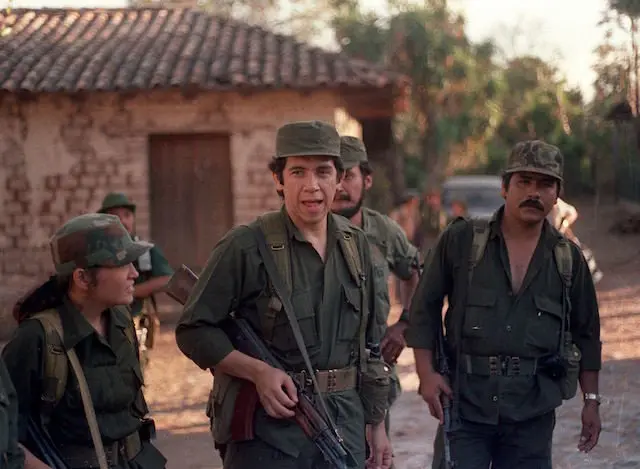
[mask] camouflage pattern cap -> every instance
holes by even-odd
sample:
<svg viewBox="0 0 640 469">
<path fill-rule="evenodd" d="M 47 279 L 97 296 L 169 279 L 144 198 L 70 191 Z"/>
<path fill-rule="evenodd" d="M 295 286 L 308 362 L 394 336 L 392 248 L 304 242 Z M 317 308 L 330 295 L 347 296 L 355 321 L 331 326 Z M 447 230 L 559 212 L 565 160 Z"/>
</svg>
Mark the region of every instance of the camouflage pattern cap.
<svg viewBox="0 0 640 469">
<path fill-rule="evenodd" d="M 69 275 L 77 268 L 102 267 L 116 267 L 125 265 L 134 261 L 151 248 L 153 244 L 140 241 L 133 241 L 131 237 L 116 215 L 94 213 L 82 215 L 74 218 L 65 223 L 54 235 L 49 242 L 57 275 Z"/>
<path fill-rule="evenodd" d="M 363 162 L 368 161 L 368 157 L 364 143 L 358 138 L 350 136 L 343 136 L 340 140 L 341 145 L 340 147 L 342 160 L 343 160 L 345 169 L 349 169 Z"/>
<path fill-rule="evenodd" d="M 328 156 L 340 158 L 340 137 L 336 129 L 333 125 L 320 121 L 302 121 L 286 124 L 278 129 L 276 140 L 276 158 L 286 158 L 292 156 Z"/>
<path fill-rule="evenodd" d="M 516 144 L 509 155 L 507 166 L 505 173 L 507 174 L 517 172 L 531 172 L 551 176 L 563 181 L 563 156 L 560 150 L 556 147 L 539 140 L 528 140 Z"/>
<path fill-rule="evenodd" d="M 116 192 L 112 192 L 107 194 L 103 200 L 101 208 L 98 211 L 98 213 L 106 213 L 110 209 L 122 207 L 130 210 L 135 213 L 136 205 L 128 199 L 128 197 L 124 193 Z"/>
</svg>

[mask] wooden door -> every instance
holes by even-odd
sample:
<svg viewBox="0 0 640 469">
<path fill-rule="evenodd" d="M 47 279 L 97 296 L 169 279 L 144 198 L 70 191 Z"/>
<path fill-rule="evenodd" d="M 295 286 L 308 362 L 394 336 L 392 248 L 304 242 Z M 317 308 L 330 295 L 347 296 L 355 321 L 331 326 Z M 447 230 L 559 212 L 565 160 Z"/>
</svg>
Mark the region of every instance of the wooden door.
<svg viewBox="0 0 640 469">
<path fill-rule="evenodd" d="M 176 267 L 183 263 L 198 272 L 203 268 L 213 247 L 233 225 L 233 209 L 229 136 L 220 134 L 150 135 L 149 148 L 150 215 L 152 241 L 161 247 L 172 266 Z"/>
</svg>

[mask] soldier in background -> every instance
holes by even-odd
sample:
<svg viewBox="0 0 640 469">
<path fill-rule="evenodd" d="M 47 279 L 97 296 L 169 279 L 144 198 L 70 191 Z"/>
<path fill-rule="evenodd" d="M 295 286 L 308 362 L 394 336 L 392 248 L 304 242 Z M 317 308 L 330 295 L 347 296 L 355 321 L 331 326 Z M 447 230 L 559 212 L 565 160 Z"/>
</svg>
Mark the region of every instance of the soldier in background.
<svg viewBox="0 0 640 469">
<path fill-rule="evenodd" d="M 149 363 L 148 351 L 153 348 L 155 336 L 160 324 L 158 315 L 156 299 L 154 295 L 161 292 L 173 273 L 169 263 L 158 246 L 154 245 L 151 249 L 143 254 L 132 263 L 140 275 L 135 279 L 134 301 L 131 305 L 131 311 L 136 327 L 140 349 L 140 358 L 143 368 Z M 135 241 L 140 239 L 135 233 L 135 217 L 136 205 L 131 202 L 124 193 L 111 192 L 104 198 L 98 213 L 105 213 L 117 216 Z"/>
<path fill-rule="evenodd" d="M 408 325 L 408 309 L 419 278 L 419 258 L 417 248 L 410 243 L 401 226 L 389 217 L 374 210 L 363 206 L 366 193 L 373 183 L 372 171 L 364 143 L 355 137 L 345 136 L 341 138 L 341 153 L 345 168 L 345 175 L 338 189 L 331 211 L 347 218 L 364 231 L 371 246 L 376 274 L 384 276 L 385 284 L 392 272 L 400 279 L 400 299 L 403 310 L 398 321 L 384 330 L 390 310 L 389 292 L 385 290 L 378 292 L 384 314 L 385 323 L 381 324 L 383 339 L 381 343 L 383 355 L 387 363 L 394 364 L 405 346 L 404 333 Z M 399 379 L 394 370 L 389 398 L 389 407 L 396 400 L 401 391 Z M 389 414 L 387 414 L 386 423 L 387 433 L 389 430 Z"/>
</svg>

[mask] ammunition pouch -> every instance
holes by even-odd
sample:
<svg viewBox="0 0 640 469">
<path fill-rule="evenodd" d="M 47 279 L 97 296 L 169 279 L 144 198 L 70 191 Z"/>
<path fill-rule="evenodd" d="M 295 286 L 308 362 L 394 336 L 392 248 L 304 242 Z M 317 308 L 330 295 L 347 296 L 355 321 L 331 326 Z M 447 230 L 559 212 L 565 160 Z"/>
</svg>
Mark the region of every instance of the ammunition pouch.
<svg viewBox="0 0 640 469">
<path fill-rule="evenodd" d="M 244 419 L 239 410 L 245 407 L 247 414 L 249 411 L 247 403 L 242 402 L 241 391 L 244 385 L 249 385 L 253 386 L 251 383 L 235 378 L 220 372 L 216 372 L 212 390 L 207 404 L 206 413 L 210 420 L 211 424 L 211 430 L 214 441 L 218 445 L 223 445 L 235 440 L 235 437 L 240 436 L 240 440 L 250 439 L 248 435 L 237 435 L 238 429 L 245 427 L 246 419 L 241 423 L 239 421 Z M 250 421 L 253 422 L 253 412 L 250 417 Z M 257 398 L 257 393 L 254 387 L 254 392 Z"/>
<path fill-rule="evenodd" d="M 391 382 L 391 368 L 380 358 L 374 358 L 370 357 L 366 360 L 364 368 L 360 370 L 359 388 L 361 399 L 363 404 L 365 419 L 365 423 L 370 424 L 380 423 L 385 418 L 388 407 Z"/>
<path fill-rule="evenodd" d="M 562 397 L 564 400 L 568 400 L 572 398 L 576 395 L 580 371 L 580 364 L 582 356 L 580 351 L 574 342 L 566 345 L 563 352 L 565 361 L 567 365 L 567 370 L 565 375 L 561 382 L 561 387 Z"/>
<path fill-rule="evenodd" d="M 140 439 L 144 442 L 149 442 L 156 438 L 156 430 L 155 421 L 150 418 L 144 418 L 142 422 L 141 426 L 139 430 Z"/>
<path fill-rule="evenodd" d="M 140 452 L 142 448 L 142 440 L 139 432 L 134 432 L 126 437 L 110 444 L 104 444 L 105 454 L 109 467 L 125 466 L 127 461 L 134 459 Z M 70 469 L 80 468 L 99 467 L 99 464 L 95 449 L 92 445 L 60 445 L 58 448 L 62 458 Z"/>
</svg>

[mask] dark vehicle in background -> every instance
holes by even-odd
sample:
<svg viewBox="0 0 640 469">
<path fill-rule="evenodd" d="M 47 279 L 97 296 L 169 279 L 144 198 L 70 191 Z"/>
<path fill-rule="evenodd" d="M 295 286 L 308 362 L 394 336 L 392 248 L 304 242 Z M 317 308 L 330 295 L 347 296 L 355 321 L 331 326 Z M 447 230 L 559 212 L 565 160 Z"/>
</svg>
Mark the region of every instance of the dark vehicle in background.
<svg viewBox="0 0 640 469">
<path fill-rule="evenodd" d="M 466 217 L 489 220 L 493 214 L 504 202 L 501 193 L 502 180 L 499 176 L 483 175 L 450 176 L 443 184 L 441 190 L 441 200 L 440 229 L 443 230 L 455 217 L 454 204 L 462 202 L 466 209 Z"/>
</svg>

